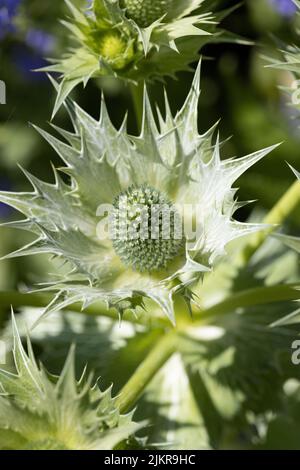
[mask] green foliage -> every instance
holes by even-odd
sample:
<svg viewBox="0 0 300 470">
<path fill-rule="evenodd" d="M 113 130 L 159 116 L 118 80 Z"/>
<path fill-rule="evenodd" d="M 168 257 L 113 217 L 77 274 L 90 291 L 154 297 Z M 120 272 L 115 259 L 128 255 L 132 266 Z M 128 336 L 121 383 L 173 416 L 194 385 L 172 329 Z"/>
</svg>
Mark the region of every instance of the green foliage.
<svg viewBox="0 0 300 470">
<path fill-rule="evenodd" d="M 226 312 L 208 316 L 195 312 L 193 321 L 189 321 L 187 313 L 183 324 L 178 328 L 175 353 L 158 371 L 138 403 L 136 415 L 139 420 L 150 420 L 150 426 L 141 432 L 147 439 L 147 446 L 158 446 L 174 449 L 204 449 L 242 446 L 249 447 L 263 441 L 260 431 L 262 424 L 268 428 L 268 415 L 277 413 L 285 415 L 285 400 L 282 392 L 285 381 L 299 376 L 298 366 L 291 365 L 291 344 L 299 335 L 298 319 L 294 317 L 293 324 L 271 326 L 294 310 L 294 301 L 270 302 L 263 306 L 254 300 L 253 307 L 234 307 Z M 43 320 L 31 333 L 33 345 L 46 365 L 56 372 L 60 370 L 71 341 L 76 343 L 79 369 L 86 363 L 108 382 L 114 381 L 114 394 L 122 392 L 122 388 L 136 372 L 138 367 L 166 334 L 165 330 L 136 325 L 124 320 L 120 326 L 112 320 L 99 317 L 91 318 L 73 313 L 58 312 Z M 263 251 L 245 272 L 220 268 L 209 280 L 209 275 L 197 292 L 202 305 L 212 303 L 217 295 L 229 298 L 248 286 L 275 285 L 279 282 L 289 283 L 298 278 L 297 255 L 283 248 L 282 244 L 274 240 Z M 30 327 L 41 313 L 28 308 L 19 318 L 20 330 L 25 337 L 24 320 Z M 5 337 L 9 343 L 10 326 Z M 274 262 L 270 263 L 270 257 L 274 257 Z"/>
<path fill-rule="evenodd" d="M 268 427 L 262 428 L 259 443 L 254 448 L 272 450 L 280 449 L 289 450 L 299 450 L 300 445 L 299 438 L 299 414 L 300 410 L 299 405 L 299 381 L 295 379 L 290 379 L 285 383 L 283 388 L 284 402 L 284 410 L 278 415 L 269 417 Z"/>
</svg>

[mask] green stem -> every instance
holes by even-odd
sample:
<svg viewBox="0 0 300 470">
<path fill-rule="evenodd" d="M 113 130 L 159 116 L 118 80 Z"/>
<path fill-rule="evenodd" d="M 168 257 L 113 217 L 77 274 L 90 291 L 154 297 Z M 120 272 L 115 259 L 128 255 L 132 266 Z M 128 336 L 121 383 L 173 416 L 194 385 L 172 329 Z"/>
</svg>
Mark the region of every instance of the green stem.
<svg viewBox="0 0 300 470">
<path fill-rule="evenodd" d="M 140 82 L 137 84 L 129 84 L 134 108 L 136 119 L 137 130 L 138 132 L 142 129 L 141 128 L 143 117 L 143 84 L 144 83 Z"/>
<path fill-rule="evenodd" d="M 221 315 L 232 312 L 236 309 L 259 305 L 263 305 L 276 302 L 291 300 L 298 300 L 300 297 L 300 283 L 294 284 L 268 286 L 249 289 L 232 295 L 221 302 L 208 308 L 197 314 L 195 314 L 195 320 L 201 320 L 217 315 Z"/>
<path fill-rule="evenodd" d="M 115 403 L 119 408 L 121 413 L 126 413 L 133 407 L 140 396 L 155 375 L 177 349 L 177 337 L 178 327 L 177 330 L 172 330 L 159 340 L 146 358 L 140 365 L 122 389 Z M 216 315 L 225 314 L 234 310 L 239 307 L 246 307 L 265 304 L 273 302 L 288 300 L 297 300 L 300 296 L 299 289 L 299 284 L 292 284 L 288 285 L 282 285 L 250 289 L 236 294 L 213 306 L 200 313 L 195 315 L 194 320 L 202 320 L 212 317 Z M 185 327 L 190 327 L 192 323 L 181 326 L 180 330 L 184 331 Z"/>
<path fill-rule="evenodd" d="M 125 413 L 133 407 L 144 390 L 151 380 L 177 349 L 177 341 L 178 325 L 177 329 L 174 329 L 164 335 L 155 345 L 153 349 L 124 386 L 116 400 L 116 404 L 119 408 L 121 413 Z M 238 308 L 267 304 L 269 303 L 288 300 L 296 300 L 300 298 L 299 288 L 299 284 L 291 284 L 287 285 L 280 285 L 249 289 L 235 294 L 219 303 L 199 313 L 195 313 L 194 321 L 190 323 L 185 323 L 181 325 L 180 329 L 183 329 L 198 321 L 202 321 L 217 315 L 222 315 L 233 311 Z M 44 294 L 26 294 L 15 292 L 0 292 L 0 305 L 3 307 L 11 305 L 18 306 L 44 307 L 52 298 Z M 108 310 L 98 305 L 94 305 L 87 308 L 84 313 L 90 315 L 103 315 L 118 320 L 118 314 L 112 310 Z M 67 310 L 74 311 L 81 311 L 80 304 L 75 304 L 67 307 Z M 134 319 L 130 317 L 130 322 Z"/>
<path fill-rule="evenodd" d="M 126 413 L 134 406 L 137 400 L 151 380 L 172 355 L 176 350 L 176 331 L 172 330 L 159 340 L 147 357 L 140 365 L 120 392 L 120 394 L 116 400 L 116 404 L 119 408 L 121 413 Z"/>
<path fill-rule="evenodd" d="M 48 294 L 32 293 L 23 293 L 15 291 L 0 291 L 0 304 L 1 308 L 6 308 L 12 306 L 15 308 L 24 306 L 28 307 L 45 308 L 45 306 L 49 305 L 53 298 L 54 297 Z M 60 310 L 83 313 L 90 316 L 104 316 L 116 321 L 120 319 L 118 312 L 114 309 L 108 309 L 104 303 L 98 302 L 82 310 L 81 303 L 72 304 Z M 167 319 L 160 319 L 143 316 L 139 317 L 135 317 L 131 312 L 125 312 L 123 318 L 124 321 L 128 320 L 132 323 L 155 327 L 169 325 Z"/>
<path fill-rule="evenodd" d="M 281 225 L 284 221 L 296 208 L 300 201 L 300 181 L 297 180 L 281 198 L 264 219 L 262 223 L 272 226 L 252 236 L 249 242 L 239 255 L 237 261 L 237 266 L 240 267 L 246 266 L 251 258 L 264 242 L 270 233 L 271 233 L 276 229 L 278 225 Z"/>
</svg>

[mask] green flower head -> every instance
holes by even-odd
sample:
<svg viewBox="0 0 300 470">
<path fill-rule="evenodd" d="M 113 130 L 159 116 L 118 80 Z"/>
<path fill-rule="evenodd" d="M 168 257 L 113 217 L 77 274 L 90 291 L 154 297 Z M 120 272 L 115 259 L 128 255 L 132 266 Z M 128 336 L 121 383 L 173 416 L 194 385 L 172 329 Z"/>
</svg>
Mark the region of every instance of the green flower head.
<svg viewBox="0 0 300 470">
<path fill-rule="evenodd" d="M 174 324 L 173 296 L 180 293 L 189 303 L 193 298 L 192 285 L 202 277 L 204 272 L 210 271 L 220 256 L 224 255 L 226 245 L 233 239 L 260 229 L 260 225 L 245 224 L 233 221 L 233 215 L 238 206 L 232 186 L 242 173 L 272 150 L 271 147 L 239 159 L 221 160 L 219 139 L 213 144 L 215 126 L 200 136 L 197 127 L 197 111 L 200 77 L 200 64 L 191 89 L 184 105 L 175 118 L 171 114 L 167 99 L 165 103 L 166 112 L 163 118 L 159 111 L 159 127 L 156 122 L 146 93 L 144 99 L 144 115 L 141 133 L 138 137 L 127 134 L 125 121 L 120 129 L 115 129 L 110 120 L 104 102 L 102 102 L 100 121 L 95 120 L 69 99 L 66 103 L 74 124 L 75 132 L 71 133 L 56 127 L 67 143 L 61 141 L 43 130 L 38 129 L 67 165 L 61 170 L 70 176 L 71 184 L 66 184 L 55 171 L 55 184 L 48 184 L 25 172 L 35 191 L 31 193 L 0 192 L 0 200 L 11 205 L 23 213 L 28 218 L 15 224 L 37 234 L 37 240 L 8 257 L 40 253 L 50 253 L 71 263 L 70 274 L 51 286 L 58 294 L 50 310 L 80 301 L 85 305 L 101 300 L 121 311 L 144 306 L 144 298 L 154 300 Z"/>
<path fill-rule="evenodd" d="M 209 11 L 211 0 L 203 0 L 92 0 L 90 9 L 85 12 L 76 8 L 71 0 L 65 0 L 72 13 L 73 19 L 63 22 L 73 35 L 76 46 L 66 53 L 64 58 L 42 70 L 61 73 L 62 77 L 54 110 L 54 115 L 71 90 L 81 82 L 85 85 L 91 77 L 114 76 L 135 83 L 142 80 L 163 79 L 165 75 L 174 76 L 176 72 L 189 69 L 189 64 L 199 58 L 199 50 L 203 44 L 216 39 L 221 32 L 217 32 L 216 20 L 223 18 L 221 13 L 214 17 Z M 196 10 L 201 12 L 192 13 Z"/>
<path fill-rule="evenodd" d="M 134 434 L 143 425 L 132 422 L 132 413 L 125 415 L 121 415 L 111 395 L 111 388 L 102 393 L 97 384 L 93 385 L 93 377 L 83 374 L 79 381 L 76 380 L 74 362 L 74 348 L 72 347 L 60 377 L 52 376 L 41 366 L 37 365 L 29 338 L 27 344 L 28 354 L 23 347 L 13 315 L 12 322 L 14 342 L 13 352 L 16 374 L 0 369 L 0 434 L 1 440 L 0 449 L 9 450 L 94 450 L 113 449 L 122 442 Z"/>
</svg>

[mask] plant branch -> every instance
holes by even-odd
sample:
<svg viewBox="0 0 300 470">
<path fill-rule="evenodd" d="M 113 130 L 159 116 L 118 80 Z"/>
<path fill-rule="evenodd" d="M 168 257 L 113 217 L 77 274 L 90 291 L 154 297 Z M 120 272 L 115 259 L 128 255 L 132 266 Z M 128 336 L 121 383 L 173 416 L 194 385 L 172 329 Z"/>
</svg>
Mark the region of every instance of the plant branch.
<svg viewBox="0 0 300 470">
<path fill-rule="evenodd" d="M 177 336 L 179 325 L 178 327 L 164 334 L 154 346 L 152 350 L 143 362 L 139 366 L 129 380 L 124 386 L 116 400 L 116 404 L 119 408 L 121 413 L 125 413 L 135 406 L 134 405 L 151 380 L 177 349 Z M 281 301 L 290 300 L 296 300 L 300 298 L 299 288 L 299 284 L 291 284 L 287 285 L 280 285 L 255 288 L 236 293 L 221 302 L 206 309 L 194 315 L 194 321 L 191 321 L 190 325 L 198 321 L 202 321 L 214 316 L 231 312 L 237 308 L 247 307 Z M 33 293 L 27 294 L 16 292 L 0 292 L 0 305 L 3 307 L 13 304 L 15 307 L 22 306 L 43 307 L 48 304 L 51 299 L 51 295 Z M 84 313 L 90 315 L 102 315 L 117 320 L 119 319 L 118 314 L 112 309 L 106 309 L 104 305 L 96 304 L 85 309 Z M 74 304 L 62 310 L 82 312 L 80 304 Z M 142 322 L 132 317 L 129 321 Z M 161 326 L 168 324 L 162 319 Z M 185 322 L 184 327 L 189 325 Z"/>
<path fill-rule="evenodd" d="M 276 229 L 278 225 L 281 225 L 284 221 L 295 209 L 300 202 L 300 182 L 298 179 L 280 199 L 264 219 L 263 223 L 271 226 L 252 236 L 248 244 L 244 247 L 237 260 L 237 266 L 240 267 L 246 266 L 252 257 L 264 242 L 268 236 Z"/>
<path fill-rule="evenodd" d="M 200 313 L 195 313 L 194 318 L 198 320 L 202 320 L 216 315 L 225 314 L 235 310 L 235 309 L 240 308 L 249 307 L 257 305 L 263 305 L 275 302 L 300 299 L 300 283 L 296 284 L 276 285 L 249 289 L 233 294 L 219 303 L 204 310 Z"/>
<path fill-rule="evenodd" d="M 178 328 L 172 330 L 160 339 L 146 358 L 140 365 L 121 391 L 116 401 L 117 406 L 119 406 L 121 413 L 126 413 L 133 407 L 140 396 L 155 375 L 177 349 L 177 336 Z M 205 320 L 216 315 L 226 314 L 240 307 L 247 307 L 281 301 L 299 299 L 300 295 L 299 288 L 300 284 L 292 284 L 288 285 L 270 286 L 259 288 L 255 288 L 240 292 L 205 310 L 200 313 L 196 313 L 194 317 L 194 321 Z M 182 329 L 191 325 L 186 324 Z"/>
<path fill-rule="evenodd" d="M 160 339 L 146 358 L 139 366 L 129 380 L 124 386 L 116 400 L 116 404 L 119 408 L 121 413 L 126 413 L 132 408 L 133 408 L 136 402 L 144 390 L 151 380 L 160 369 L 163 366 L 176 350 L 177 343 L 176 338 L 176 330 L 172 330 Z"/>
</svg>

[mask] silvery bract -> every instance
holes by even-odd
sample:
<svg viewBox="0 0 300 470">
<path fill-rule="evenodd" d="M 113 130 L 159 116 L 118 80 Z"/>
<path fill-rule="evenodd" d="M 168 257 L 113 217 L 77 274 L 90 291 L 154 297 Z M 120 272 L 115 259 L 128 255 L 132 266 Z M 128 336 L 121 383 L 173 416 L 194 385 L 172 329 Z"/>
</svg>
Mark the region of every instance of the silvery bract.
<svg viewBox="0 0 300 470">
<path fill-rule="evenodd" d="M 275 147 L 270 147 L 242 158 L 221 160 L 219 139 L 212 143 L 216 125 L 200 136 L 197 129 L 200 70 L 199 64 L 191 90 L 180 112 L 173 118 L 166 98 L 166 114 L 164 119 L 160 114 L 158 130 L 146 92 L 144 102 L 144 115 L 141 133 L 138 137 L 127 135 L 125 122 L 117 131 L 110 121 L 105 105 L 102 100 L 100 121 L 96 121 L 70 100 L 65 102 L 74 123 L 74 133 L 55 128 L 69 143 L 63 142 L 42 130 L 38 130 L 57 152 L 66 165 L 61 170 L 70 176 L 70 184 L 66 184 L 54 170 L 56 180 L 54 184 L 45 183 L 24 171 L 34 188 L 34 192 L 24 193 L 0 192 L 0 200 L 14 207 L 28 218 L 13 224 L 17 227 L 37 233 L 37 238 L 33 243 L 7 256 L 11 257 L 41 253 L 50 253 L 69 263 L 71 267 L 69 274 L 55 279 L 49 288 L 57 293 L 47 312 L 81 301 L 84 307 L 100 300 L 105 301 L 109 307 L 115 307 L 122 314 L 123 310 L 144 307 L 145 297 L 155 302 L 174 324 L 173 294 L 180 294 L 189 304 L 193 299 L 193 284 L 201 279 L 203 273 L 211 270 L 219 258 L 225 254 L 226 245 L 232 240 L 260 229 L 261 225 L 241 223 L 233 220 L 233 214 L 240 205 L 236 199 L 236 191 L 232 186 L 241 174 L 271 151 Z M 137 192 L 151 208 L 153 193 L 175 207 L 194 209 L 183 211 L 183 225 L 191 227 L 196 219 L 197 229 L 193 242 L 184 234 L 180 243 L 174 241 L 174 232 L 169 240 L 137 240 L 137 247 L 129 241 L 105 239 L 100 240 L 97 231 L 100 220 L 98 215 L 99 205 L 112 204 L 128 193 L 134 203 Z"/>
</svg>

